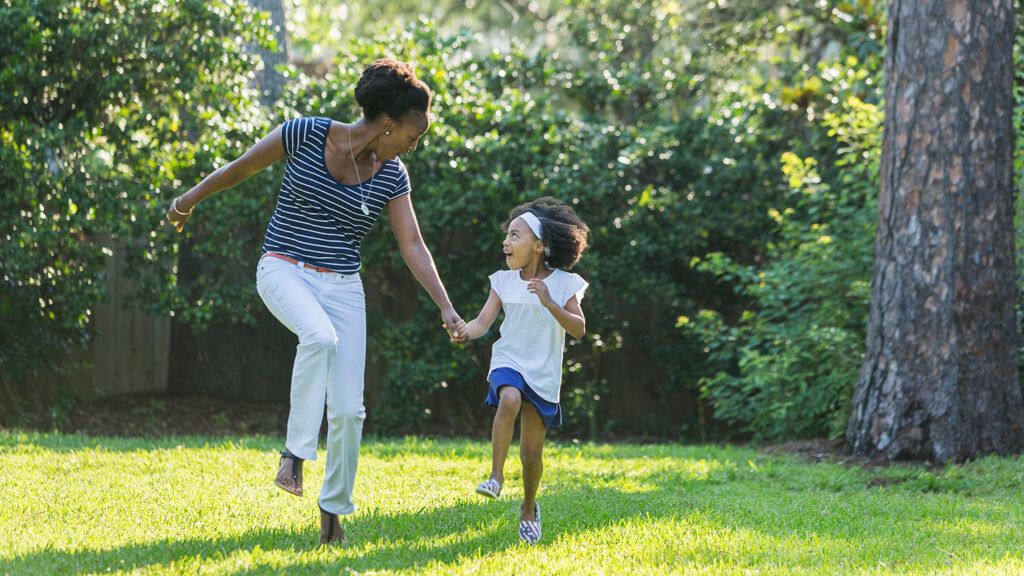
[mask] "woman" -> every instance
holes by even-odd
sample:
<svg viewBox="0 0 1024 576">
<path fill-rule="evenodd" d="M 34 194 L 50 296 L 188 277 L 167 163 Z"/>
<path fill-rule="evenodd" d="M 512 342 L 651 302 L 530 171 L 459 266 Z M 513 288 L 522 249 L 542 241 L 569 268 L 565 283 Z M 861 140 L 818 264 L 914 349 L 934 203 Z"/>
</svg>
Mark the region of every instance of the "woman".
<svg viewBox="0 0 1024 576">
<path fill-rule="evenodd" d="M 196 205 L 208 195 L 231 187 L 280 160 L 288 159 L 277 204 L 268 226 L 257 273 L 257 289 L 267 308 L 299 338 L 291 382 L 291 399 L 286 442 L 274 484 L 291 493 L 302 496 L 302 461 L 315 459 L 325 400 L 328 418 L 327 458 L 324 482 L 319 501 L 321 516 L 321 543 L 344 542 L 344 533 L 337 516 L 353 513 L 352 495 L 365 410 L 363 403 L 365 351 L 365 301 L 360 275 L 360 241 L 385 208 L 404 261 L 440 310 L 444 326 L 454 335 L 465 325 L 452 306 L 419 230 L 411 202 L 408 173 L 398 154 L 415 150 L 419 139 L 429 126 L 431 93 L 407 63 L 385 58 L 366 67 L 354 91 L 364 117 L 348 125 L 325 118 L 300 118 L 283 123 L 237 159 L 210 174 L 191 190 L 173 200 L 166 216 L 180 233 Z"/>
</svg>

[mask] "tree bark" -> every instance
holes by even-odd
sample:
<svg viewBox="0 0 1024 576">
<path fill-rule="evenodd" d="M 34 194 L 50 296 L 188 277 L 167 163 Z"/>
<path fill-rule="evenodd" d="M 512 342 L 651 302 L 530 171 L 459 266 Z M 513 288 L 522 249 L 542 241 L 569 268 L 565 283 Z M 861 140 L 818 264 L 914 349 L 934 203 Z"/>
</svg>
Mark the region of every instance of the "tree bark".
<svg viewBox="0 0 1024 576">
<path fill-rule="evenodd" d="M 270 106 L 279 100 L 283 92 L 285 83 L 284 76 L 274 67 L 288 62 L 289 49 L 284 6 L 283 0 L 247 0 L 249 5 L 258 10 L 269 13 L 278 50 L 273 52 L 254 45 L 248 47 L 251 52 L 259 55 L 263 63 L 263 67 L 256 72 L 252 85 L 259 90 L 261 104 Z"/>
<path fill-rule="evenodd" d="M 985 453 L 1014 454 L 1024 446 L 1024 411 L 1017 371 L 1018 344 L 1014 311 L 1013 158 L 1012 109 L 1014 0 L 892 0 L 889 5 L 889 27 L 885 67 L 885 120 L 880 176 L 879 218 L 866 353 L 854 395 L 846 439 L 853 453 L 879 458 L 960 461 Z"/>
</svg>

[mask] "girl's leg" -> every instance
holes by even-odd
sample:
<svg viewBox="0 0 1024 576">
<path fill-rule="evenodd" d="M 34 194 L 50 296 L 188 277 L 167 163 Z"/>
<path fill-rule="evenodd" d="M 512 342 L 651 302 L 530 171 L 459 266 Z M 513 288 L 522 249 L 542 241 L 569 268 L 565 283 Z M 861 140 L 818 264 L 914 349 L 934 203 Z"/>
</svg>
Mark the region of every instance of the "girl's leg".
<svg viewBox="0 0 1024 576">
<path fill-rule="evenodd" d="M 524 494 L 524 499 L 521 511 L 521 520 L 536 521 L 535 508 L 536 498 L 543 470 L 542 452 L 547 430 L 542 419 L 530 403 L 526 402 L 523 406 L 521 420 L 520 452 L 523 472 Z"/>
<path fill-rule="evenodd" d="M 334 358 L 327 391 L 327 416 L 328 422 L 327 453 L 323 486 L 319 500 L 321 509 L 330 514 L 345 515 L 355 511 L 352 499 L 365 414 L 364 399 L 364 372 L 366 352 L 366 311 L 363 287 L 358 275 L 340 283 L 328 285 L 324 292 L 324 305 L 333 322 L 339 338 L 338 349 Z"/>
<path fill-rule="evenodd" d="M 301 268 L 275 258 L 265 257 L 260 262 L 257 274 L 257 290 L 270 312 L 286 327 L 299 337 L 292 375 L 289 418 L 287 428 L 286 449 L 297 457 L 307 460 L 316 460 L 317 441 L 322 419 L 328 375 L 337 344 L 336 330 L 319 300 L 318 287 L 315 282 L 305 277 Z M 290 472 L 286 482 L 291 483 Z"/>
<path fill-rule="evenodd" d="M 498 389 L 499 402 L 492 426 L 492 468 L 490 477 L 502 485 L 504 484 L 503 470 L 514 431 L 516 417 L 518 416 L 522 403 L 520 390 L 510 386 L 505 386 Z"/>
</svg>

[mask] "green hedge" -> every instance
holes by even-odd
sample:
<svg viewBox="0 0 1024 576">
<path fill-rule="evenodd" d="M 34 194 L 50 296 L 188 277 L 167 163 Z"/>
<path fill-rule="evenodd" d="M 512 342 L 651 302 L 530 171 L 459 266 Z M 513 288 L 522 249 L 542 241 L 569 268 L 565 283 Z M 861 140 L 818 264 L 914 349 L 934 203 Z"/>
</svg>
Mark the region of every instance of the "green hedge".
<svg viewBox="0 0 1024 576">
<path fill-rule="evenodd" d="M 140 304 L 157 314 L 174 314 L 171 377 L 175 390 L 286 402 L 293 338 L 266 313 L 253 286 L 253 269 L 281 176 L 280 166 L 204 202 L 182 236 L 160 224 L 167 202 L 287 118 L 315 114 L 346 121 L 359 115 L 351 91 L 365 63 L 386 55 L 411 61 L 436 94 L 433 124 L 416 153 L 407 156 L 421 228 L 458 311 L 472 318 L 487 296 L 487 274 L 502 266 L 499 226 L 512 206 L 545 194 L 571 202 L 593 230 L 592 246 L 577 268 L 593 285 L 584 302 L 589 334 L 568 347 L 563 393 L 568 435 L 739 436 L 778 438 L 837 433 L 842 427 L 863 341 L 873 230 L 883 12 L 863 3 L 796 3 L 779 11 L 748 1 L 729 6 L 601 0 L 554 4 L 551 17 L 561 22 L 559 50 L 522 46 L 497 53 L 471 34 L 449 34 L 421 21 L 341 42 L 333 71 L 325 78 L 310 78 L 289 67 L 286 95 L 270 109 L 260 106 L 247 84 L 255 62 L 242 50 L 246 41 L 272 46 L 264 20 L 240 2 L 125 2 L 116 14 L 101 2 L 16 1 L 0 6 L 0 31 L 8 41 L 0 49 L 0 175 L 7 191 L 0 198 L 0 321 L 11 328 L 0 336 L 3 403 L 7 420 L 33 397 L 33 379 L 42 369 L 66 366 L 65 351 L 90 338 L 90 311 L 103 297 L 104 250 L 125 250 Z M 435 309 L 403 264 L 384 221 L 363 242 L 373 361 L 384 369 L 370 398 L 373 427 L 386 434 L 429 430 L 480 434 L 488 414 L 480 406 L 490 340 L 454 348 L 443 335 Z"/>
<path fill-rule="evenodd" d="M 141 281 L 147 281 L 148 305 L 166 311 L 174 297 L 174 277 L 167 263 L 175 248 L 159 224 L 167 194 L 199 176 L 192 166 L 205 165 L 231 153 L 227 140 L 248 141 L 254 129 L 235 118 L 259 117 L 245 88 L 252 60 L 242 52 L 236 38 L 260 43 L 270 41 L 245 3 L 191 0 L 170 3 L 135 0 L 120 1 L 116 9 L 102 1 L 11 0 L 0 5 L 0 133 L 0 270 L 2 293 L 0 300 L 0 364 L 0 419 L 19 418 L 32 408 L 54 401 L 53 391 L 41 396 L 33 383 L 42 372 L 68 369 L 68 350 L 89 340 L 91 311 L 103 297 L 105 259 L 116 246 L 127 251 L 129 265 Z M 212 131 L 217 137 L 196 145 L 195 134 Z"/>
</svg>

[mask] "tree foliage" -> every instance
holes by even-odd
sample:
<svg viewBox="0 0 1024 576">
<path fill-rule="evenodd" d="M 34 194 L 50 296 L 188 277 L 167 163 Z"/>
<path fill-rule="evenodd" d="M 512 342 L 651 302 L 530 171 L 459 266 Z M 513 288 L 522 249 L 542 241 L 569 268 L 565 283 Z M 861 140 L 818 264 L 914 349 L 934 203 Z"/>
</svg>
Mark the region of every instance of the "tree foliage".
<svg viewBox="0 0 1024 576">
<path fill-rule="evenodd" d="M 170 295 L 175 284 L 171 268 L 155 269 L 174 248 L 159 225 L 167 194 L 197 177 L 196 168 L 232 154 L 230 141 L 248 141 L 255 125 L 244 119 L 257 117 L 245 88 L 249 59 L 240 49 L 240 39 L 260 40 L 261 30 L 255 15 L 240 4 L 191 0 L 170 3 L 143 0 L 103 1 L 11 0 L 0 5 L 0 62 L 0 177 L 5 191 L 0 197 L 0 275 L 4 292 L 0 302 L 0 361 L 3 365 L 3 405 L 16 413 L 26 395 L 18 394 L 14 383 L 29 382 L 45 368 L 63 368 L 69 348 L 90 338 L 90 312 L 104 296 L 103 283 L 106 261 L 114 248 L 127 250 L 134 270 L 149 268 L 150 292 Z M 217 134 L 197 143 L 199 132 Z"/>
<path fill-rule="evenodd" d="M 292 45 L 301 51 L 334 53 L 328 75 L 316 78 L 287 67 L 288 86 L 278 104 L 262 107 L 247 86 L 256 64 L 243 48 L 247 42 L 271 42 L 264 17 L 237 1 L 11 1 L 0 5 L 0 27 L 8 40 L 0 49 L 0 177 L 8 190 L 0 199 L 1 320 L 13 328 L 0 339 L 6 382 L 25 381 L 89 335 L 89 311 L 103 297 L 104 251 L 125 250 L 142 305 L 215 342 L 225 327 L 272 324 L 253 288 L 252 273 L 281 174 L 273 169 L 203 202 L 181 237 L 159 225 L 168 200 L 233 158 L 287 117 L 321 114 L 344 122 L 358 117 L 352 90 L 364 64 L 384 55 L 409 60 L 436 94 L 433 123 L 416 153 L 406 155 L 420 226 L 459 312 L 472 318 L 487 296 L 487 274 L 501 267 L 499 226 L 513 205 L 546 194 L 571 202 L 593 231 L 592 246 L 577 268 L 593 285 L 585 301 L 589 335 L 568 347 L 562 399 L 570 434 L 747 434 L 771 438 L 837 433 L 844 418 L 862 347 L 873 230 L 882 35 L 882 9 L 870 2 L 647 2 L 616 0 L 487 3 L 435 2 L 429 19 L 410 19 L 407 2 L 349 4 L 347 18 L 337 18 L 340 4 L 310 0 L 293 2 Z M 479 423 L 490 339 L 456 348 L 447 342 L 431 302 L 411 278 L 383 221 L 363 242 L 373 356 L 386 367 L 371 421 L 382 431 L 471 430 Z M 224 343 L 216 358 L 191 357 L 190 362 L 236 366 L 199 384 L 207 392 L 282 399 L 287 382 L 262 383 L 267 351 Z M 612 369 L 628 355 L 644 363 L 643 381 Z M 644 398 L 650 408 L 640 415 L 620 411 L 627 395 Z"/>
</svg>

